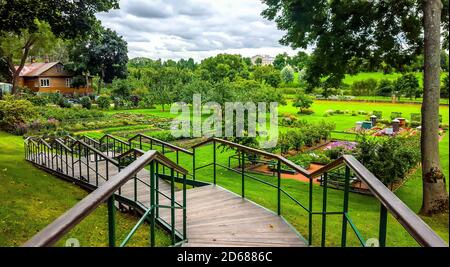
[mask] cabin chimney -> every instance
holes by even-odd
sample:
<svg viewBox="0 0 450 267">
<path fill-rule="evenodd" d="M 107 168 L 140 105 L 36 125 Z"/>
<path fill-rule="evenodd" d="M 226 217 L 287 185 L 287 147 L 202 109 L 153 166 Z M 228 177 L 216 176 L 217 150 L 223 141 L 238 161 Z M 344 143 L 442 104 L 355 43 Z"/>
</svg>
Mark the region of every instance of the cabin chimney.
<svg viewBox="0 0 450 267">
<path fill-rule="evenodd" d="M 49 63 L 50 61 L 49 56 L 47 55 L 44 56 L 44 61 L 45 63 Z"/>
</svg>

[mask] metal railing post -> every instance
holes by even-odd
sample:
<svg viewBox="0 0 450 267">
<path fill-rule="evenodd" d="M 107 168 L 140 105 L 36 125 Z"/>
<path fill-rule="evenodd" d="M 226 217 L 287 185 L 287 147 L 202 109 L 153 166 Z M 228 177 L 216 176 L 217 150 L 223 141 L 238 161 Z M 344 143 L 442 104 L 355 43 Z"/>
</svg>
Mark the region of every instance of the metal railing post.
<svg viewBox="0 0 450 267">
<path fill-rule="evenodd" d="M 174 176 L 175 176 L 173 167 L 172 169 L 171 167 L 171 232 L 172 245 L 175 245 L 176 241 L 175 236 L 176 238 L 175 231 L 175 183 Z"/>
<path fill-rule="evenodd" d="M 321 247 L 325 247 L 326 243 L 326 227 L 327 213 L 326 215 L 327 209 L 327 195 L 328 177 L 328 173 L 325 173 L 323 176 L 323 185 L 322 183 L 323 189 L 323 195 L 322 214 L 322 234 Z"/>
<path fill-rule="evenodd" d="M 245 198 L 245 154 L 242 150 L 241 154 L 242 156 L 242 163 L 241 167 L 242 177 L 242 189 L 241 187 L 242 193 L 242 198 Z"/>
<path fill-rule="evenodd" d="M 277 166 L 277 208 L 278 206 L 277 211 L 278 216 L 282 215 L 281 214 L 281 161 L 278 161 Z"/>
<path fill-rule="evenodd" d="M 309 244 L 311 247 L 313 240 L 313 179 L 311 176 L 309 179 L 309 202 L 308 226 L 308 240 Z"/>
<path fill-rule="evenodd" d="M 150 195 L 150 206 L 149 208 L 151 209 L 150 216 L 150 243 L 151 247 L 155 247 L 155 175 L 154 162 L 153 160 L 150 164 L 150 188 L 151 186 Z"/>
<path fill-rule="evenodd" d="M 186 192 L 186 180 L 187 178 L 185 173 L 183 176 L 183 236 L 184 240 L 187 240 L 187 208 L 186 197 L 187 199 Z"/>
<path fill-rule="evenodd" d="M 345 179 L 344 194 L 343 213 L 342 232 L 342 238 L 341 245 L 342 247 L 346 247 L 347 239 L 347 226 L 348 222 L 347 218 L 348 208 L 349 197 L 350 177 L 350 169 L 347 165 L 345 171 Z"/>
<path fill-rule="evenodd" d="M 192 154 L 193 162 L 193 168 L 192 173 L 193 173 L 192 175 L 194 183 L 196 180 L 196 150 L 197 149 L 193 148 L 193 156 Z M 192 187 L 195 188 L 195 185 Z"/>
<path fill-rule="evenodd" d="M 214 160 L 213 167 L 213 173 L 214 185 L 218 184 L 217 183 L 217 165 L 216 148 L 216 143 L 217 142 L 213 141 L 213 162 Z"/>
<path fill-rule="evenodd" d="M 387 226 L 387 215 L 388 217 L 387 210 L 387 209 L 381 202 L 380 207 L 380 215 L 379 234 L 379 246 L 381 247 L 385 247 L 386 245 Z"/>
<path fill-rule="evenodd" d="M 159 196 L 160 198 L 159 189 L 159 162 L 156 162 L 156 176 L 155 174 L 156 180 L 156 185 L 155 183 L 156 193 L 155 199 L 156 207 L 156 218 L 159 218 Z"/>
<path fill-rule="evenodd" d="M 108 200 L 108 219 L 109 239 L 109 247 L 115 247 L 115 238 L 116 240 L 115 233 L 115 197 L 113 194 Z"/>
</svg>

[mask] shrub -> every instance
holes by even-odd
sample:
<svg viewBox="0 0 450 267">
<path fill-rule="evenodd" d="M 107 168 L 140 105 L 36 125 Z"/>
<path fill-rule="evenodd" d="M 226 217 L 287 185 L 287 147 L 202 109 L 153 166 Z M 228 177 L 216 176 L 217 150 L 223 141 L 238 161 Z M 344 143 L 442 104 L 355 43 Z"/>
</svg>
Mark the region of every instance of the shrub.
<svg viewBox="0 0 450 267">
<path fill-rule="evenodd" d="M 418 97 L 416 96 L 421 93 L 420 92 L 419 82 L 415 75 L 411 73 L 403 75 L 395 81 L 395 90 L 399 97 L 401 93 L 402 94 L 411 99 L 414 97 Z"/>
<path fill-rule="evenodd" d="M 98 97 L 96 101 L 98 105 L 99 108 L 102 109 L 109 109 L 111 105 L 111 101 L 109 97 L 105 96 L 101 96 L 99 97 Z"/>
<path fill-rule="evenodd" d="M 62 108 L 71 108 L 73 105 L 67 100 L 69 99 L 67 99 L 63 97 L 62 96 L 59 100 L 58 105 Z"/>
<path fill-rule="evenodd" d="M 299 93 L 296 97 L 294 102 L 293 105 L 294 107 L 298 107 L 300 109 L 300 113 L 303 113 L 303 111 L 309 109 L 312 105 L 314 102 L 312 98 L 308 95 L 303 93 Z"/>
<path fill-rule="evenodd" d="M 283 68 L 280 75 L 281 75 L 281 80 L 286 84 L 292 83 L 293 82 L 295 77 L 294 71 L 291 66 L 287 66 Z"/>
<path fill-rule="evenodd" d="M 449 82 L 449 74 L 447 74 L 443 79 L 441 90 L 441 97 L 444 98 L 449 98 L 449 89 L 450 91 L 449 85 L 450 87 Z"/>
<path fill-rule="evenodd" d="M 377 119 L 383 119 L 383 112 L 381 111 L 373 111 L 373 113 L 371 113 L 377 117 Z"/>
<path fill-rule="evenodd" d="M 401 118 L 402 116 L 402 112 L 392 112 L 390 117 L 392 121 L 393 120 L 397 118 Z"/>
<path fill-rule="evenodd" d="M 49 103 L 49 99 L 47 97 L 40 95 L 36 95 L 34 96 L 28 97 L 28 100 L 36 106 L 45 106 Z"/>
<path fill-rule="evenodd" d="M 391 96 L 394 90 L 394 83 L 391 81 L 386 79 L 382 79 L 384 80 L 381 80 L 377 87 L 377 95 L 380 96 Z"/>
<path fill-rule="evenodd" d="M 6 96 L 4 100 L 0 100 L 0 124 L 3 129 L 9 132 L 16 133 L 14 128 L 18 127 L 26 132 L 26 125 L 38 117 L 37 116 L 36 109 L 30 101 L 26 100 L 16 100 L 11 96 Z"/>
<path fill-rule="evenodd" d="M 90 109 L 91 109 L 92 105 L 92 103 L 91 99 L 87 96 L 80 98 L 80 104 L 81 104 L 83 108 Z"/>
<path fill-rule="evenodd" d="M 358 138 L 358 144 L 355 153 L 358 160 L 386 185 L 392 184 L 393 182 L 404 179 L 410 170 L 418 165 L 420 161 L 420 136 L 408 136 L 406 137 L 400 136 L 388 138 L 371 138 L 363 135 Z"/>
<path fill-rule="evenodd" d="M 131 94 L 133 90 L 133 88 L 129 81 L 127 80 L 123 80 L 117 79 L 115 80 L 114 80 L 111 86 L 112 86 L 112 95 L 120 98 L 128 98 Z"/>
<path fill-rule="evenodd" d="M 358 96 L 367 96 L 374 95 L 378 85 L 376 80 L 374 79 L 366 79 L 368 80 L 356 81 L 351 85 L 351 91 L 353 95 Z"/>
</svg>

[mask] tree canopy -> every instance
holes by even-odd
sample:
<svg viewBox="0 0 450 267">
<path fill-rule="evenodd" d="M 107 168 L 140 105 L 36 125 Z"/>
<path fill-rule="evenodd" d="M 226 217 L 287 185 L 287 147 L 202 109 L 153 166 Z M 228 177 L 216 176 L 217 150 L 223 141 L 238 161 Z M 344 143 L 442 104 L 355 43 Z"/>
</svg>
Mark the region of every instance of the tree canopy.
<svg viewBox="0 0 450 267">
<path fill-rule="evenodd" d="M 336 87 L 340 84 L 346 73 L 351 73 L 349 62 L 355 58 L 364 58 L 374 65 L 386 64 L 399 67 L 409 63 L 423 51 L 422 1 L 401 0 L 395 1 L 337 1 L 315 0 L 262 0 L 268 6 L 262 13 L 264 17 L 277 22 L 278 27 L 287 32 L 280 42 L 291 47 L 306 49 L 314 46 L 314 51 L 308 64 L 307 81 L 311 87 L 319 86 L 322 80 L 328 87 Z M 442 19 L 443 35 L 445 39 L 444 44 L 448 44 L 448 0 L 444 0 Z"/>
</svg>

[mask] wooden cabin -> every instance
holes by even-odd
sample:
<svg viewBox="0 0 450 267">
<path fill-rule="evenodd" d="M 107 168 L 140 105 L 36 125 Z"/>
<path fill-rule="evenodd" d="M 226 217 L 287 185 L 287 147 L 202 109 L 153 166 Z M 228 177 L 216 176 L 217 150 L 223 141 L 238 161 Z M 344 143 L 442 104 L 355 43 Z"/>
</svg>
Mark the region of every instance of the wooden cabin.
<svg viewBox="0 0 450 267">
<path fill-rule="evenodd" d="M 59 62 L 49 62 L 47 63 L 30 63 L 25 65 L 18 78 L 17 85 L 21 87 L 26 87 L 37 93 L 60 93 L 64 95 L 71 95 L 76 94 L 85 95 L 93 93 L 92 86 L 92 77 L 88 78 L 87 87 L 77 88 L 72 87 L 72 80 L 74 75 L 65 69 L 63 64 Z"/>
</svg>

